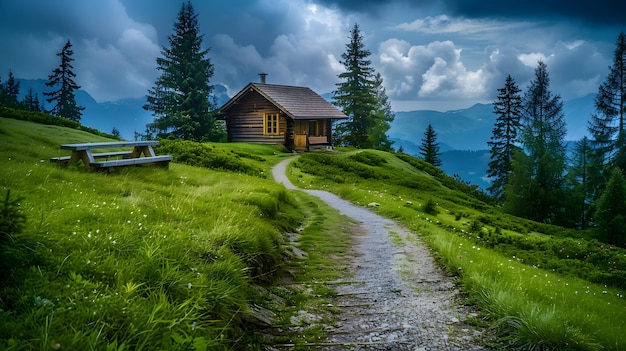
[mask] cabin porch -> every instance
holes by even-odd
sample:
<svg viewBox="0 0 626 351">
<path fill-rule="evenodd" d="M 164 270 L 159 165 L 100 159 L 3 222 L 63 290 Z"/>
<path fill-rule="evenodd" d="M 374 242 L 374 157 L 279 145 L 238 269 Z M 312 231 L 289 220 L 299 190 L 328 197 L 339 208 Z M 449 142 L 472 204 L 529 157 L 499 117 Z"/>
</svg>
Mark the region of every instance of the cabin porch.
<svg viewBox="0 0 626 351">
<path fill-rule="evenodd" d="M 305 151 L 324 150 L 332 148 L 332 137 L 331 120 L 327 119 L 318 119 L 316 120 L 296 120 L 294 124 L 294 149 L 297 151 Z"/>
</svg>

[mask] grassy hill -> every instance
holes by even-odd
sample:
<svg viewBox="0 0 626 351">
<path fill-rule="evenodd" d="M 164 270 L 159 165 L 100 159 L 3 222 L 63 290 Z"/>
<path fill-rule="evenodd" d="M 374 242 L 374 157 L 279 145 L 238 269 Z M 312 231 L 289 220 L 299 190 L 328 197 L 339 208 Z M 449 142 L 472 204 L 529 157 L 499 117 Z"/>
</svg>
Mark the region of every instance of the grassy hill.
<svg viewBox="0 0 626 351">
<path fill-rule="evenodd" d="M 0 163 L 1 227 L 15 222 L 11 233 L 0 229 L 0 349 L 202 349 L 259 348 L 259 339 L 250 333 L 249 307 L 268 300 L 258 285 L 280 294 L 272 286 L 280 272 L 295 264 L 300 274 L 293 279 L 325 281 L 319 276 L 336 274 L 331 265 L 286 260 L 288 232 L 300 232 L 305 247 L 314 246 L 306 260 L 335 260 L 348 242 L 341 230 L 341 218 L 302 192 L 289 192 L 269 178 L 271 166 L 290 155 L 275 147 L 243 144 L 203 144 L 163 140 L 158 152 L 175 156 L 169 170 L 154 168 L 123 168 L 110 173 L 86 172 L 78 168 L 59 168 L 47 159 L 65 154 L 58 146 L 63 143 L 108 140 L 79 130 L 0 118 Z M 357 204 L 378 203 L 377 211 L 402 223 L 426 240 L 449 273 L 457 275 L 469 299 L 483 311 L 475 322 L 492 327 L 502 335 L 497 348 L 626 350 L 626 302 L 623 297 L 626 280 L 626 251 L 587 238 L 587 234 L 504 215 L 479 190 L 458 182 L 420 160 L 403 154 L 364 151 L 356 153 L 304 154 L 289 168 L 290 178 L 298 187 L 330 190 Z M 318 290 L 284 294 L 289 306 L 280 313 L 278 323 L 287 323 L 289 314 L 311 299 L 333 295 L 331 289 L 316 284 Z"/>
<path fill-rule="evenodd" d="M 287 155 L 270 146 L 234 145 L 212 152 L 240 168 L 236 171 L 213 170 L 173 162 L 169 170 L 154 168 L 123 168 L 110 173 L 84 171 L 78 168 L 59 168 L 47 159 L 67 152 L 59 149 L 62 143 L 104 141 L 108 139 L 77 130 L 10 119 L 0 118 L 0 192 L 2 196 L 0 250 L 0 350 L 171 349 L 205 349 L 228 348 L 246 342 L 245 317 L 249 305 L 259 298 L 254 286 L 272 281 L 284 260 L 282 245 L 285 233 L 302 225 L 295 201 L 283 188 L 264 176 L 274 162 Z M 4 224 L 17 221 L 23 229 L 7 233 Z M 255 169 L 253 176 L 239 170 Z M 20 222 L 20 213 L 27 219 Z"/>
<path fill-rule="evenodd" d="M 523 220 L 503 213 L 472 187 L 456 182 L 441 171 L 420 160 L 401 154 L 393 155 L 375 150 L 343 155 L 310 154 L 302 155 L 291 169 L 291 178 L 299 187 L 329 190 L 361 206 L 376 203 L 375 209 L 383 215 L 399 221 L 423 237 L 450 273 L 457 275 L 470 300 L 480 308 L 493 328 L 503 336 L 496 348 L 548 350 L 621 350 L 626 348 L 626 302 L 623 297 L 626 284 L 626 250 L 606 245 L 586 237 L 589 233 Z"/>
</svg>

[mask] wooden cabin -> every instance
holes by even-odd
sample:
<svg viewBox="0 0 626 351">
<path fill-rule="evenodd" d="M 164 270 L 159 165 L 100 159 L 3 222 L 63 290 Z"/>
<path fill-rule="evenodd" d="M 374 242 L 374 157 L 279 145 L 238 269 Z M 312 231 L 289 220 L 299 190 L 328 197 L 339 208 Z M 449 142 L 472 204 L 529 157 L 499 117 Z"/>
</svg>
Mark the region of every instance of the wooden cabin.
<svg viewBox="0 0 626 351">
<path fill-rule="evenodd" d="M 332 147 L 332 121 L 336 119 L 344 119 L 348 117 L 319 95 L 309 88 L 305 87 L 266 84 L 262 73 L 260 83 L 250 83 L 221 107 L 221 116 L 226 122 L 228 141 L 233 142 L 241 142 L 271 144 L 283 144 L 288 150 L 307 151 L 320 148 L 324 149 Z"/>
</svg>

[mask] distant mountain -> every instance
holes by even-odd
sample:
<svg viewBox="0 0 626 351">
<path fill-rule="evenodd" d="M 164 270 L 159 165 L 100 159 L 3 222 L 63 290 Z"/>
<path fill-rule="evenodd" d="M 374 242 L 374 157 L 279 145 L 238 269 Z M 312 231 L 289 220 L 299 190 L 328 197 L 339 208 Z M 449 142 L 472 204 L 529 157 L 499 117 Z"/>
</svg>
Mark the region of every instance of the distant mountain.
<svg viewBox="0 0 626 351">
<path fill-rule="evenodd" d="M 457 175 L 463 180 L 475 185 L 484 190 L 491 184 L 486 175 L 490 158 L 490 151 L 486 149 L 484 150 L 450 150 L 442 153 L 440 157 L 442 164 L 441 169 L 448 175 L 452 176 Z"/>
<path fill-rule="evenodd" d="M 443 112 L 423 110 L 404 112 L 396 112 L 388 134 L 394 143 L 393 147 L 398 150 L 401 146 L 405 153 L 419 157 L 419 149 L 426 127 L 430 123 L 436 131 L 441 153 L 442 169 L 449 175 L 457 174 L 462 179 L 485 189 L 490 184 L 486 177 L 490 155 L 487 144 L 491 137 L 496 116 L 492 112 L 492 104 L 477 104 L 467 109 Z M 595 93 L 580 98 L 566 101 L 563 108 L 567 129 L 568 150 L 573 142 L 580 139 L 587 134 L 587 124 L 591 114 L 595 111 L 594 103 Z"/>
<path fill-rule="evenodd" d="M 423 110 L 404 112 L 395 112 L 395 118 L 388 133 L 391 138 L 409 141 L 419 145 L 423 137 L 426 128 L 430 123 L 437 134 L 437 139 L 442 146 L 447 144 L 451 149 L 474 150 L 486 148 L 486 143 L 490 138 L 495 118 L 491 105 L 483 104 L 476 104 L 468 109 L 443 112 L 427 110 Z"/>
<path fill-rule="evenodd" d="M 401 140 L 419 145 L 423 137 L 424 132 L 428 124 L 432 124 L 440 143 L 457 150 L 479 150 L 487 148 L 487 142 L 491 137 L 496 117 L 493 112 L 492 104 L 477 104 L 467 109 L 455 110 L 444 112 L 425 110 L 402 112 L 395 112 L 395 119 L 392 123 L 388 134 L 392 140 Z M 564 101 L 563 111 L 567 127 L 567 140 L 579 140 L 587 134 L 587 124 L 591 115 L 595 110 L 594 104 L 595 94 L 591 94 L 580 98 Z"/>
</svg>

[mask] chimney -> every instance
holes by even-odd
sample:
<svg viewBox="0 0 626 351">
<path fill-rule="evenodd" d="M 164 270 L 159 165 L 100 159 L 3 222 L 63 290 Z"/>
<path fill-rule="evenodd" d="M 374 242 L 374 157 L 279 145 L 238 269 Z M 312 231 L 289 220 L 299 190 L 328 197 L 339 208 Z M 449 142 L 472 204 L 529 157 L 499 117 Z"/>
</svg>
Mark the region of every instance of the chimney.
<svg viewBox="0 0 626 351">
<path fill-rule="evenodd" d="M 269 74 L 265 73 L 259 73 L 260 79 L 260 83 L 262 84 L 266 84 L 266 76 Z"/>
</svg>

